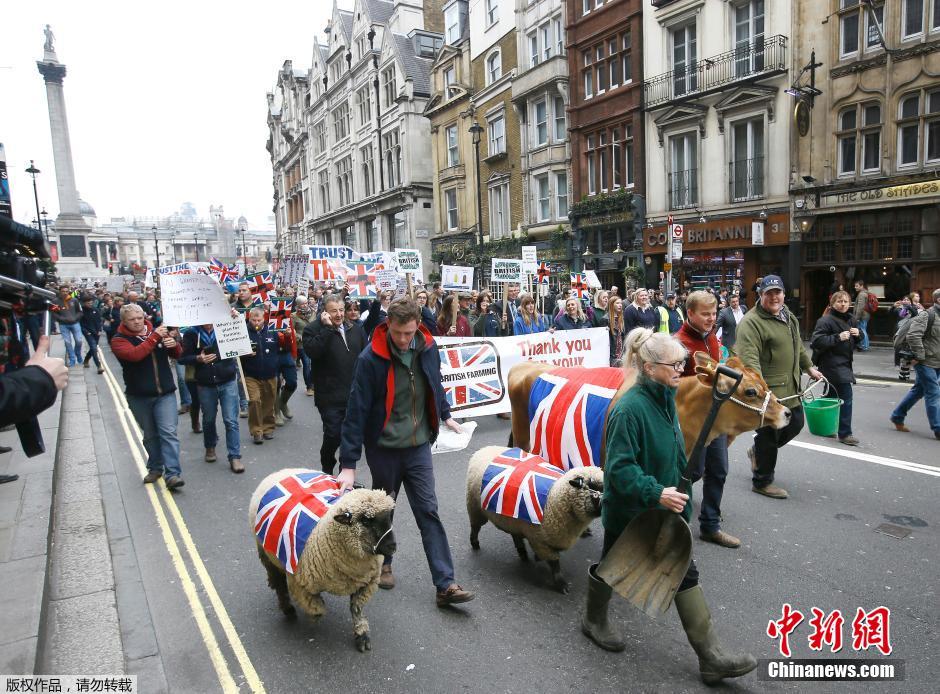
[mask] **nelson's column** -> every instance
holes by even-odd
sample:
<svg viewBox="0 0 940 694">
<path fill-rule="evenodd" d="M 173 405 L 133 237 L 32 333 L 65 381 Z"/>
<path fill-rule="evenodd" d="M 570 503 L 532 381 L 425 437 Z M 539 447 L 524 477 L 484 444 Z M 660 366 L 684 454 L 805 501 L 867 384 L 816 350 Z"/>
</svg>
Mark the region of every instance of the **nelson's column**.
<svg viewBox="0 0 940 694">
<path fill-rule="evenodd" d="M 95 266 L 88 254 L 87 236 L 92 231 L 81 215 L 71 150 L 63 87 L 67 67 L 58 61 L 53 45 L 54 37 L 50 28 L 46 24 L 43 61 L 37 61 L 38 68 L 45 81 L 58 194 L 59 210 L 55 224 L 58 246 L 57 275 L 64 279 L 99 276 L 103 274 L 101 269 Z"/>
</svg>

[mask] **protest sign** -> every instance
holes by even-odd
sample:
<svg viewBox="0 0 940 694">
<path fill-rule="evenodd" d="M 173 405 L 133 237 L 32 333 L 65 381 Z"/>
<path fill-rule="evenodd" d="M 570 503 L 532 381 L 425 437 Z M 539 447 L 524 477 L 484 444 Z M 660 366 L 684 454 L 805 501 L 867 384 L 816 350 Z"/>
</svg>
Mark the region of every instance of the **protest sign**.
<svg viewBox="0 0 940 694">
<path fill-rule="evenodd" d="M 151 288 L 156 287 L 156 284 L 154 268 L 148 268 L 145 275 L 144 280 L 144 288 Z"/>
<path fill-rule="evenodd" d="M 375 280 L 376 286 L 379 291 L 393 291 L 397 289 L 398 283 L 398 274 L 393 270 L 387 270 L 383 269 L 376 272 L 375 275 Z"/>
<path fill-rule="evenodd" d="M 225 321 L 230 315 L 230 309 L 223 291 L 218 283 L 213 277 L 203 274 L 170 274 L 161 276 L 161 299 L 164 323 L 173 326 L 193 326 Z"/>
<path fill-rule="evenodd" d="M 237 316 L 213 323 L 220 357 L 225 358 L 236 357 L 252 353 L 251 341 L 248 332 L 246 320 L 241 314 Z"/>
<path fill-rule="evenodd" d="M 537 250 L 536 246 L 522 246 L 521 251 L 524 271 L 529 274 L 534 274 L 536 271 L 538 266 L 537 257 Z"/>
<path fill-rule="evenodd" d="M 508 391 L 508 373 L 511 368 L 522 361 L 537 361 L 560 367 L 609 367 L 610 346 L 607 330 L 603 328 L 587 329 L 481 339 L 435 337 L 441 359 L 441 381 L 452 411 L 463 417 L 473 417 L 507 412 L 511 410 Z"/>
<path fill-rule="evenodd" d="M 110 275 L 105 278 L 107 290 L 111 292 L 122 292 L 124 289 L 124 277 L 119 275 Z"/>
<path fill-rule="evenodd" d="M 589 288 L 601 288 L 602 285 L 595 271 L 591 270 L 585 270 L 586 280 Z"/>
<path fill-rule="evenodd" d="M 491 281 L 502 283 L 517 283 L 521 284 L 523 275 L 522 266 L 522 260 L 518 259 L 511 259 L 491 258 Z"/>
<path fill-rule="evenodd" d="M 300 279 L 305 275 L 307 265 L 309 260 L 309 256 L 302 254 L 289 254 L 283 257 L 281 267 L 281 282 L 283 286 L 294 286 L 298 284 Z"/>
<path fill-rule="evenodd" d="M 420 251 L 413 249 L 401 249 L 395 248 L 395 255 L 398 267 L 397 269 L 399 274 L 406 274 L 410 273 L 415 277 L 423 278 L 423 274 L 422 257 Z"/>
<path fill-rule="evenodd" d="M 306 276 L 302 276 L 299 280 L 297 286 L 297 296 L 308 296 L 310 288 L 310 280 Z"/>
<path fill-rule="evenodd" d="M 194 274 L 195 271 L 188 262 L 184 262 L 167 266 L 162 266 L 158 268 L 160 276 L 168 275 L 185 274 Z"/>
<path fill-rule="evenodd" d="M 442 288 L 446 291 L 451 290 L 460 291 L 464 290 L 469 291 L 472 289 L 474 272 L 474 267 L 442 265 L 441 273 L 442 281 Z"/>
</svg>

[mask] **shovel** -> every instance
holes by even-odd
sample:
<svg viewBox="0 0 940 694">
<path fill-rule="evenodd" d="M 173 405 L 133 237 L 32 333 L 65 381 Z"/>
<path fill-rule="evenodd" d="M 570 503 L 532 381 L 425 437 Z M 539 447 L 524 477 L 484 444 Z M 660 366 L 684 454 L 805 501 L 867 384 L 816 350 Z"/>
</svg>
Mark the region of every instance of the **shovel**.
<svg viewBox="0 0 940 694">
<path fill-rule="evenodd" d="M 597 575 L 629 602 L 651 617 L 657 617 L 668 609 L 691 562 L 692 536 L 690 528 L 680 514 L 661 508 L 645 510 L 630 522 L 600 563 L 596 571 Z M 680 480 L 678 491 L 687 494 L 692 484 L 690 479 L 695 461 L 700 455 L 722 404 L 733 395 L 743 378 L 743 374 L 719 364 L 712 387 L 712 403 Z M 725 392 L 718 385 L 721 374 L 733 380 L 733 385 Z"/>
</svg>

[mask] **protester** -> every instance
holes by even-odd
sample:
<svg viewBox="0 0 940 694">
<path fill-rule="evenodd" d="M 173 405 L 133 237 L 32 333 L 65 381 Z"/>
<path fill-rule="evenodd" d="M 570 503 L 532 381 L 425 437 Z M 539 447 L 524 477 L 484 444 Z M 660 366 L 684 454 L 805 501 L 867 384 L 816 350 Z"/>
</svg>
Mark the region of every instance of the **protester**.
<svg viewBox="0 0 940 694">
<path fill-rule="evenodd" d="M 740 303 L 740 295 L 736 292 L 729 297 L 729 305 L 721 309 L 718 315 L 716 326 L 716 334 L 720 337 L 722 345 L 730 351 L 734 350 L 738 325 L 744 317 L 746 310 Z"/>
<path fill-rule="evenodd" d="M 393 297 L 393 293 L 389 291 L 379 292 L 378 297 L 371 302 L 367 310 L 362 313 L 363 328 L 367 336 L 371 334 L 378 325 L 384 322 L 387 318 L 387 308 L 391 302 Z"/>
<path fill-rule="evenodd" d="M 298 295 L 295 300 L 294 309 L 292 313 L 291 319 L 295 334 L 303 336 L 304 331 L 311 321 L 316 320 L 316 317 L 306 295 Z M 307 396 L 313 396 L 314 392 L 311 360 L 304 350 L 300 348 L 299 355 L 302 366 L 302 372 Z"/>
<path fill-rule="evenodd" d="M 846 291 L 837 291 L 830 296 L 829 306 L 825 313 L 818 319 L 811 337 L 811 345 L 813 352 L 813 361 L 819 370 L 835 390 L 838 397 L 842 401 L 839 413 L 838 436 L 839 441 L 850 446 L 857 446 L 859 441 L 852 432 L 853 385 L 856 381 L 853 371 L 853 357 L 855 346 L 861 340 L 858 324 L 851 312 L 851 298 Z"/>
<path fill-rule="evenodd" d="M 277 395 L 275 411 L 275 426 L 283 426 L 285 420 L 291 420 L 293 416 L 288 406 L 288 401 L 297 388 L 297 361 L 298 357 L 297 340 L 292 323 L 288 323 L 285 329 L 277 331 L 279 336 L 277 382 Z"/>
<path fill-rule="evenodd" d="M 283 341 L 283 335 L 270 329 L 266 321 L 264 308 L 256 307 L 250 310 L 248 332 L 252 345 L 252 354 L 241 357 L 249 401 L 248 406 L 249 430 L 254 444 L 260 445 L 265 440 L 273 439 L 275 427 L 276 385 L 280 346 Z"/>
<path fill-rule="evenodd" d="M 463 299 L 458 299 L 455 295 L 451 294 L 444 298 L 443 308 L 438 318 L 438 334 L 442 336 L 453 337 L 468 337 L 472 335 L 471 327 L 467 317 L 462 312 Z M 461 303 L 458 307 L 458 301 Z"/>
<path fill-rule="evenodd" d="M 422 323 L 433 335 L 437 335 L 437 320 L 433 310 L 428 304 L 429 295 L 426 289 L 420 289 L 415 294 L 415 299 L 421 311 Z"/>
<path fill-rule="evenodd" d="M 144 445 L 148 455 L 147 466 L 148 471 L 143 483 L 153 483 L 164 475 L 166 487 L 172 491 L 183 486 L 179 456 L 180 448 L 177 433 L 178 414 L 176 404 L 174 373 L 169 360 L 179 358 L 183 350 L 175 338 L 178 333 L 172 332 L 165 326 L 154 327 L 146 318 L 142 307 L 133 302 L 121 308 L 121 322 L 111 342 L 112 352 L 121 364 L 128 405 L 143 433 Z"/>
<path fill-rule="evenodd" d="M 610 348 L 610 367 L 621 367 L 623 358 L 626 333 L 624 331 L 623 300 L 620 296 L 615 296 L 609 301 L 608 320 L 608 328 Z"/>
<path fill-rule="evenodd" d="M 502 313 L 502 307 L 505 302 L 507 322 L 510 331 L 516 319 L 519 315 L 520 297 L 521 286 L 517 283 L 507 283 L 505 286 L 505 298 L 498 303 L 500 307 L 499 311 Z"/>
<path fill-rule="evenodd" d="M 473 326 L 473 335 L 477 337 L 495 337 L 512 334 L 508 327 L 508 317 L 502 315 L 500 304 L 491 302 L 490 293 L 484 292 L 479 295 L 476 304 L 478 317 Z"/>
<path fill-rule="evenodd" d="M 357 359 L 367 343 L 367 338 L 362 327 L 346 318 L 342 296 L 330 295 L 324 301 L 324 312 L 307 326 L 302 336 L 303 349 L 313 363 L 315 403 L 321 418 L 323 435 L 320 451 L 320 464 L 323 471 L 332 476 L 336 463 L 336 452 L 341 443 L 341 431 L 346 412 Z"/>
<path fill-rule="evenodd" d="M 52 314 L 60 328 L 67 354 L 67 367 L 77 366 L 82 360 L 81 352 L 82 346 L 82 335 L 80 322 L 82 314 L 81 304 L 68 286 L 61 286 L 59 290 L 59 300 L 52 306 Z"/>
<path fill-rule="evenodd" d="M 97 367 L 98 374 L 104 373 L 98 352 L 98 342 L 103 323 L 101 312 L 95 305 L 95 299 L 88 294 L 82 297 L 82 315 L 80 320 L 81 332 L 87 344 L 87 351 L 83 363 L 84 368 L 89 368 L 89 361 L 93 359 Z"/>
<path fill-rule="evenodd" d="M 121 323 L 120 318 L 120 311 L 124 303 L 124 298 L 119 295 L 114 297 L 112 306 L 104 315 L 104 329 L 109 345 L 115 332 Z"/>
<path fill-rule="evenodd" d="M 476 325 L 480 318 L 485 312 L 485 310 L 481 312 L 481 301 L 485 300 L 488 306 L 493 302 L 492 295 L 487 289 L 477 294 L 472 301 L 470 310 L 467 316 L 468 322 L 470 324 L 472 333 L 475 329 Z"/>
<path fill-rule="evenodd" d="M 431 289 L 431 295 L 429 298 L 428 306 L 436 316 L 440 311 L 443 306 L 443 302 L 444 292 L 440 282 L 433 282 Z"/>
<path fill-rule="evenodd" d="M 682 310 L 676 304 L 676 295 L 673 293 L 667 293 L 664 304 L 655 308 L 659 318 L 658 332 L 670 334 L 675 334 L 682 326 L 685 319 Z"/>
<path fill-rule="evenodd" d="M 675 394 L 687 353 L 679 341 L 663 333 L 655 333 L 650 329 L 634 329 L 626 338 L 625 366 L 637 368 L 636 384 L 614 405 L 607 423 L 602 522 L 604 527 L 603 556 L 607 555 L 631 520 L 647 509 L 662 508 L 682 515 L 686 522 L 690 521 L 692 508 L 690 496 L 677 490 L 686 463 L 683 440 L 676 409 Z M 690 644 L 698 656 L 701 676 L 708 683 L 716 683 L 721 679 L 744 675 L 757 667 L 757 662 L 750 654 L 727 654 L 719 644 L 699 581 L 699 573 L 693 558 L 674 598 L 676 608 Z M 613 589 L 596 575 L 596 564 L 589 568 L 589 587 L 586 611 L 582 619 L 582 631 L 599 646 L 609 651 L 623 651 L 626 645 L 620 630 L 609 622 L 608 608 Z"/>
<path fill-rule="evenodd" d="M 471 323 L 470 319 L 471 307 L 471 303 L 475 303 L 479 293 L 475 290 L 472 292 L 468 292 L 462 291 L 457 294 L 457 299 L 459 303 L 459 313 L 467 320 L 469 326 Z M 443 308 L 441 313 L 445 312 Z M 445 306 L 446 304 L 446 297 L 445 299 Z"/>
<path fill-rule="evenodd" d="M 565 312 L 557 317 L 554 322 L 554 327 L 559 330 L 571 330 L 588 328 L 592 327 L 582 309 L 581 302 L 576 298 L 568 298 L 564 305 Z"/>
<path fill-rule="evenodd" d="M 915 384 L 893 411 L 890 418 L 898 431 L 909 432 L 910 430 L 904 423 L 907 414 L 917 401 L 924 397 L 928 421 L 936 439 L 940 439 L 940 320 L 936 320 L 940 312 L 940 289 L 935 289 L 932 295 L 933 303 L 929 309 L 920 312 L 913 318 L 907 333 L 907 341 L 913 354 L 913 366 L 915 373 Z"/>
<path fill-rule="evenodd" d="M 856 280 L 854 284 L 856 295 L 854 310 L 854 316 L 858 323 L 858 327 L 861 334 L 861 339 L 857 347 L 859 351 L 865 352 L 869 351 L 870 343 L 868 332 L 868 325 L 871 315 L 868 309 L 869 297 L 869 293 L 866 283 L 862 280 Z"/>
<path fill-rule="evenodd" d="M 241 459 L 239 417 L 239 399 L 237 383 L 238 374 L 236 358 L 221 358 L 213 324 L 206 324 L 187 331 L 183 337 L 183 354 L 179 361 L 187 367 L 192 365 L 197 386 L 197 399 L 202 415 L 202 429 L 206 463 L 211 463 L 217 460 L 215 448 L 218 442 L 216 423 L 217 412 L 221 409 L 224 427 L 228 462 L 233 473 L 241 473 L 245 471 Z"/>
<path fill-rule="evenodd" d="M 741 540 L 721 529 L 721 505 L 723 491 L 729 468 L 728 457 L 728 439 L 726 435 L 716 437 L 702 452 L 695 463 L 691 479 L 693 483 L 702 478 L 702 498 L 699 517 L 700 539 L 728 548 L 738 548 Z M 707 353 L 714 361 L 719 361 L 721 344 L 715 334 L 715 327 L 717 311 L 717 299 L 713 294 L 696 290 L 689 295 L 686 305 L 686 320 L 675 334 L 690 356 L 700 351 Z M 684 365 L 683 376 L 695 376 L 695 358 L 689 358 Z"/>
<path fill-rule="evenodd" d="M 363 324 L 360 319 L 359 306 L 358 302 L 348 297 L 344 298 L 345 321 L 363 328 Z"/>
<path fill-rule="evenodd" d="M 752 491 L 776 499 L 786 499 L 789 493 L 783 488 L 773 485 L 778 451 L 802 430 L 804 423 L 804 414 L 799 396 L 801 372 L 806 372 L 816 380 L 823 376 L 813 365 L 803 346 L 797 319 L 785 306 L 785 286 L 779 275 L 766 275 L 761 282 L 759 302 L 747 313 L 737 327 L 736 352 L 746 366 L 758 372 L 768 384 L 775 396 L 791 409 L 791 418 L 784 428 L 776 429 L 766 426 L 758 429 L 754 437 L 754 445 L 746 451 L 752 467 Z"/>
<path fill-rule="evenodd" d="M 513 326 L 513 334 L 520 335 L 549 331 L 553 333 L 555 329 L 550 323 L 546 316 L 538 313 L 536 302 L 533 296 L 529 294 L 523 294 L 520 298 L 520 309 L 519 314 L 515 320 Z"/>
<path fill-rule="evenodd" d="M 594 297 L 592 323 L 593 327 L 608 327 L 608 317 L 609 295 L 607 291 L 602 289 L 597 292 Z"/>
<path fill-rule="evenodd" d="M 251 308 L 256 305 L 255 299 L 251 292 L 250 284 L 247 282 L 239 282 L 234 305 L 234 307 L 240 312 L 244 313 L 250 311 Z"/>
<path fill-rule="evenodd" d="M 455 583 L 453 562 L 446 534 L 438 512 L 430 448 L 437 437 L 441 420 L 456 433 L 462 430 L 453 418 L 441 384 L 440 359 L 433 337 L 421 323 L 418 305 L 409 297 L 401 297 L 389 306 L 389 321 L 378 327 L 357 362 L 342 432 L 339 481 L 342 489 L 351 488 L 355 480 L 355 469 L 364 446 L 374 488 L 383 489 L 396 499 L 403 483 L 416 522 L 419 528 L 436 592 L 436 602 L 439 607 L 467 602 L 476 596 Z M 391 555 L 384 558 L 379 586 L 386 589 L 394 588 L 395 583 L 391 568 Z"/>
</svg>

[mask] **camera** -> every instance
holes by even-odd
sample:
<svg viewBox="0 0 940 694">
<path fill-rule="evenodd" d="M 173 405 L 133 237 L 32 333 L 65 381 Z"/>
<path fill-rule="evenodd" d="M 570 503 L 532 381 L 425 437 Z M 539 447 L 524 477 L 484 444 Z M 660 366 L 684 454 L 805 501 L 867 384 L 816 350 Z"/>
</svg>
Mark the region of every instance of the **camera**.
<svg viewBox="0 0 940 694">
<path fill-rule="evenodd" d="M 898 353 L 898 363 L 899 367 L 898 378 L 902 381 L 909 381 L 912 364 L 912 361 L 914 357 L 913 353 L 907 350 L 900 350 Z"/>
</svg>

